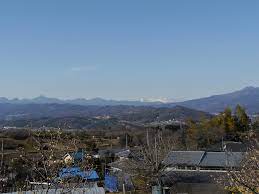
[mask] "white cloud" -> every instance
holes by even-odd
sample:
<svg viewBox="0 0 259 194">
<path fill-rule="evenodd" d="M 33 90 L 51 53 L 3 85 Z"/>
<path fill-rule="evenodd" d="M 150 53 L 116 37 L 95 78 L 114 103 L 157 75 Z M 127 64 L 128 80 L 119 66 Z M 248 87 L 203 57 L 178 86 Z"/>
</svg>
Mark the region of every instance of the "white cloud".
<svg viewBox="0 0 259 194">
<path fill-rule="evenodd" d="M 73 67 L 72 66 L 71 71 L 76 72 L 80 72 L 81 70 L 81 68 L 79 67 Z"/>
<path fill-rule="evenodd" d="M 168 103 L 172 101 L 170 99 L 161 97 L 162 98 L 141 98 L 140 101 L 143 102 L 157 102 Z"/>
<path fill-rule="evenodd" d="M 91 65 L 87 66 L 75 66 L 70 69 L 72 72 L 84 72 L 93 71 L 97 69 L 97 66 Z"/>
</svg>

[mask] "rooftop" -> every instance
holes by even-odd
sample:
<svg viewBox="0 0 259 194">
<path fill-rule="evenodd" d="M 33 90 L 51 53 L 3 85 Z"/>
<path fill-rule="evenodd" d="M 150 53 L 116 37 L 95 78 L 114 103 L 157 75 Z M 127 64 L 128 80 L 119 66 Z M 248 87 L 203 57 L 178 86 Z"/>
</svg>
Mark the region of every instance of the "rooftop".
<svg viewBox="0 0 259 194">
<path fill-rule="evenodd" d="M 166 159 L 164 161 L 167 166 L 189 166 L 210 167 L 218 167 L 222 168 L 227 167 L 238 167 L 240 164 L 242 160 L 244 155 L 243 152 L 215 152 L 195 151 L 173 151 L 171 152 L 170 152 Z"/>
<path fill-rule="evenodd" d="M 243 158 L 243 153 L 241 152 L 231 152 L 233 153 L 225 152 L 206 152 L 204 156 L 204 157 L 199 165 L 199 166 L 204 167 L 238 167 Z"/>
<path fill-rule="evenodd" d="M 198 166 L 200 163 L 205 153 L 204 151 L 173 151 L 169 153 L 168 157 L 164 161 L 166 165 L 175 166 L 181 165 L 190 166 Z"/>
</svg>

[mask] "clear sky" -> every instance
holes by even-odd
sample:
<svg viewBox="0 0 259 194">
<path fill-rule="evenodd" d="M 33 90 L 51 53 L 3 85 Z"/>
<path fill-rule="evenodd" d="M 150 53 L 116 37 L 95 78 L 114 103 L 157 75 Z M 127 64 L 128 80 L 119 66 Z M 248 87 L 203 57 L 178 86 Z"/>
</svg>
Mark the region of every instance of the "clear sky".
<svg viewBox="0 0 259 194">
<path fill-rule="evenodd" d="M 178 99 L 189 99 L 227 92 L 239 89 L 246 86 L 259 86 L 259 0 L 253 0 L 157 0 L 130 0 L 126 1 L 118 0 L 46 0 L 42 1 L 28 0 L 1 0 L 0 5 L 0 96 L 11 97 L 33 97 L 43 94 L 50 97 L 69 98 L 81 97 L 85 98 L 100 97 L 111 99 L 167 98 Z"/>
</svg>

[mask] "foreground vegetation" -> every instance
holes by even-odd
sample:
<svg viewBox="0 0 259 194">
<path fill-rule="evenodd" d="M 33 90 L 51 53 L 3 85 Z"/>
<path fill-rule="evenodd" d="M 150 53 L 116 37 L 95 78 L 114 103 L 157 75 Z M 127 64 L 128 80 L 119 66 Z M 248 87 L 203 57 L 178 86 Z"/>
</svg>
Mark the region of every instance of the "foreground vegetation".
<svg viewBox="0 0 259 194">
<path fill-rule="evenodd" d="M 153 184 L 160 184 L 159 178 L 164 169 L 163 160 L 171 150 L 214 150 L 218 151 L 222 149 L 221 145 L 222 141 L 239 141 L 254 148 L 248 153 L 246 161 L 250 163 L 244 163 L 239 173 L 230 170 L 227 177 L 223 177 L 232 188 L 247 189 L 247 191 L 256 193 L 257 189 L 258 179 L 254 179 L 258 174 L 258 151 L 256 147 L 258 140 L 258 120 L 252 121 L 241 106 L 237 106 L 233 112 L 229 107 L 223 112 L 211 118 L 207 117 L 198 121 L 188 119 L 184 122 L 169 124 L 161 126 L 142 126 L 137 126 L 130 123 L 123 123 L 120 128 L 111 128 L 99 130 L 63 130 L 56 128 L 44 128 L 33 130 L 30 128 L 23 128 L 5 129 L 0 134 L 0 138 L 2 142 L 1 167 L 1 178 L 12 175 L 13 176 L 10 182 L 2 182 L 2 188 L 14 187 L 17 188 L 26 188 L 28 181 L 41 182 L 50 182 L 54 180 L 60 169 L 72 165 L 63 162 L 62 158 L 65 154 L 78 151 L 83 150 L 90 156 L 96 154 L 100 150 L 106 150 L 106 154 L 103 158 L 96 160 L 90 157 L 80 164 L 80 168 L 96 169 L 99 174 L 103 178 L 107 164 L 116 160 L 115 155 L 108 151 L 114 148 L 130 148 L 138 152 L 138 158 L 144 158 L 144 160 L 129 160 L 127 166 L 126 170 L 135 175 L 134 182 L 137 188 L 146 189 Z"/>
</svg>

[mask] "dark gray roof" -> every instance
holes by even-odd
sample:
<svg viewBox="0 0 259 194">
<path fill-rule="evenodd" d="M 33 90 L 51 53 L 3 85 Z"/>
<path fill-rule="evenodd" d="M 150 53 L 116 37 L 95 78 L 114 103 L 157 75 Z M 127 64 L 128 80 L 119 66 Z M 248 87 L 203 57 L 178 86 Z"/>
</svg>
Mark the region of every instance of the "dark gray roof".
<svg viewBox="0 0 259 194">
<path fill-rule="evenodd" d="M 219 152 L 206 152 L 199 166 L 204 167 L 238 167 L 243 158 L 244 153 L 240 152 Z"/>
<path fill-rule="evenodd" d="M 108 149 L 100 150 L 97 152 L 101 155 L 114 154 L 116 154 L 114 155 L 121 153 L 122 153 L 126 151 L 126 152 L 130 150 L 128 149 L 122 148 L 124 149 L 118 148 L 114 148 L 112 149 Z"/>
<path fill-rule="evenodd" d="M 218 167 L 222 168 L 227 167 L 236 167 L 240 166 L 240 164 L 244 156 L 244 152 L 215 152 L 195 151 L 173 151 L 168 154 L 168 155 L 164 161 L 164 164 L 168 166 L 190 166 L 211 167 Z"/>
<path fill-rule="evenodd" d="M 129 157 L 130 153 L 131 153 L 129 149 L 125 150 L 123 150 L 119 152 L 115 153 L 115 156 L 120 157 L 124 157 L 125 158 Z"/>
<path fill-rule="evenodd" d="M 202 158 L 205 153 L 204 151 L 171 151 L 167 157 L 164 162 L 166 165 L 175 166 L 179 165 L 192 166 L 198 166 L 200 163 Z"/>
<path fill-rule="evenodd" d="M 228 142 L 226 143 L 225 144 L 224 148 L 226 151 L 233 152 L 244 152 L 248 150 L 246 145 L 240 142 Z"/>
</svg>

